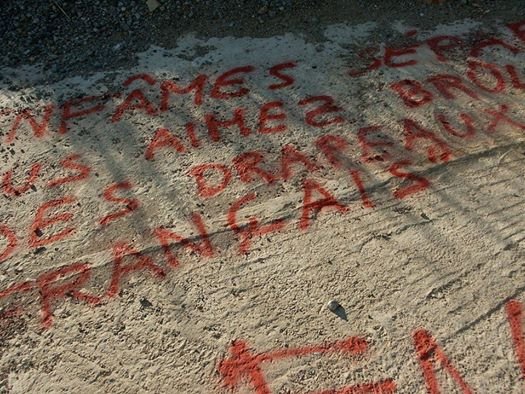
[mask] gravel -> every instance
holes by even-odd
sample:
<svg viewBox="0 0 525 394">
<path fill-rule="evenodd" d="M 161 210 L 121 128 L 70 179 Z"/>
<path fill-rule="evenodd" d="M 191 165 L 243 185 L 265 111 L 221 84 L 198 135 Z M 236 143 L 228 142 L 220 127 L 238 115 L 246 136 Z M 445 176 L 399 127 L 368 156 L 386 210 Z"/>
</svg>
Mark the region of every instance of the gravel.
<svg viewBox="0 0 525 394">
<path fill-rule="evenodd" d="M 0 35 L 2 42 L 0 49 L 0 65 L 15 67 L 25 64 L 42 64 L 51 81 L 72 75 L 116 68 L 134 64 L 136 52 L 144 50 L 151 44 L 169 48 L 175 46 L 177 40 L 182 34 L 193 32 L 201 36 L 267 36 L 289 32 L 300 32 L 312 40 L 321 40 L 322 28 L 328 24 L 345 22 L 358 23 L 374 20 L 381 25 L 396 19 L 402 19 L 419 27 L 435 25 L 442 20 L 450 20 L 451 15 L 458 19 L 470 17 L 491 19 L 496 9 L 498 17 L 513 20 L 523 13 L 522 0 L 466 0 L 459 2 L 449 0 L 442 4 L 429 4 L 422 0 L 401 1 L 337 0 L 323 2 L 307 0 L 169 0 L 159 1 L 162 5 L 150 13 L 145 0 L 110 1 L 92 0 L 3 0 L 0 12 Z"/>
</svg>

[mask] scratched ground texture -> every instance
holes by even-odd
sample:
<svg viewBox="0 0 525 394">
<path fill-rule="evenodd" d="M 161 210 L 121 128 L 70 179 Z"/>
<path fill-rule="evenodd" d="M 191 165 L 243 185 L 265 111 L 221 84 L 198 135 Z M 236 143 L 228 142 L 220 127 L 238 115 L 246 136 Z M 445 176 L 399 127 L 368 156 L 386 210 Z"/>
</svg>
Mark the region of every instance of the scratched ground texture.
<svg viewBox="0 0 525 394">
<path fill-rule="evenodd" d="M 0 226 L 0 391 L 7 393 L 370 393 L 519 393 L 525 390 L 524 290 L 525 190 L 525 21 L 485 24 L 465 19 L 421 31 L 392 20 L 390 37 L 379 46 L 369 46 L 379 27 L 373 24 L 327 26 L 322 42 L 310 43 L 297 33 L 265 38 L 201 38 L 185 35 L 172 50 L 153 47 L 140 55 L 136 67 L 75 77 L 44 85 L 36 67 L 3 68 L 4 81 L 0 88 L 1 187 Z M 331 299 L 339 302 L 339 308 L 326 308 Z M 12 90 L 9 80 L 25 88 Z"/>
</svg>

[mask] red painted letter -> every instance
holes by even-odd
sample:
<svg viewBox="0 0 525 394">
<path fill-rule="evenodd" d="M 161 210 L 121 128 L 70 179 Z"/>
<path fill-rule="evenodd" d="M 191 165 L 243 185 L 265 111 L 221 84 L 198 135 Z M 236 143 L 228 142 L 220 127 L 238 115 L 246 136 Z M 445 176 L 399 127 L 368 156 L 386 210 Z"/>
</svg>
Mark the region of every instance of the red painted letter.
<svg viewBox="0 0 525 394">
<path fill-rule="evenodd" d="M 393 140 L 385 136 L 386 133 L 381 133 L 383 127 L 375 125 L 359 129 L 358 134 L 358 139 L 361 150 L 361 160 L 364 162 L 370 162 L 375 160 L 380 161 L 384 161 L 389 160 L 391 155 L 388 148 L 393 146 L 394 144 Z M 375 134 L 377 138 L 373 140 L 368 139 L 370 134 Z M 377 154 L 377 150 L 381 150 L 379 154 Z"/>
<path fill-rule="evenodd" d="M 155 155 L 156 150 L 168 147 L 174 149 L 180 153 L 185 153 L 185 148 L 180 139 L 171 133 L 168 129 L 164 128 L 158 128 L 155 132 L 154 136 L 152 140 L 149 144 L 145 152 L 145 158 L 148 160 L 153 160 Z"/>
<path fill-rule="evenodd" d="M 434 133 L 424 128 L 411 119 L 403 119 L 402 122 L 405 134 L 405 148 L 410 151 L 414 149 L 415 143 L 420 139 L 429 141 L 432 143 L 427 148 L 427 156 L 429 160 L 434 163 L 439 161 L 446 162 L 450 159 L 451 154 L 450 149 L 446 142 L 437 137 Z"/>
<path fill-rule="evenodd" d="M 467 76 L 470 80 L 470 81 L 481 89 L 491 93 L 498 93 L 504 91 L 506 86 L 504 77 L 497 66 L 493 64 L 488 63 L 479 61 L 469 61 L 468 64 Z M 482 75 L 487 73 L 491 74 L 493 78 L 496 82 L 495 86 L 488 86 L 481 81 L 479 77 L 479 69 L 483 70 Z"/>
<path fill-rule="evenodd" d="M 521 371 L 522 379 L 525 379 L 525 345 L 522 322 L 523 318 L 523 307 L 521 302 L 515 299 L 508 301 L 505 307 L 507 314 L 507 318 L 510 326 L 511 334 L 514 345 L 514 349 L 519 366 Z"/>
<path fill-rule="evenodd" d="M 437 75 L 430 78 L 427 81 L 433 84 L 437 90 L 441 93 L 442 96 L 449 100 L 457 98 L 451 91 L 452 89 L 459 90 L 463 92 L 469 96 L 474 99 L 478 99 L 477 94 L 471 89 L 464 85 L 462 79 L 456 76 L 443 74 L 444 75 Z"/>
<path fill-rule="evenodd" d="M 437 362 L 449 373 L 451 377 L 461 389 L 461 393 L 466 394 L 473 394 L 473 392 L 450 361 L 442 349 L 429 332 L 423 329 L 418 329 L 413 334 L 413 338 L 418 360 L 420 364 L 427 389 L 429 394 L 439 394 L 440 392 L 438 382 L 432 365 Z"/>
<path fill-rule="evenodd" d="M 435 113 L 436 119 L 446 131 L 448 133 L 456 137 L 468 139 L 473 137 L 475 135 L 476 131 L 473 117 L 466 113 L 460 113 L 459 116 L 464 125 L 464 131 L 459 130 L 451 124 L 450 120 L 442 113 Z"/>
<path fill-rule="evenodd" d="M 84 97 L 72 99 L 65 102 L 61 107 L 62 111 L 60 124 L 59 129 L 59 134 L 65 134 L 68 130 L 68 120 L 79 117 L 85 116 L 89 114 L 97 112 L 101 112 L 104 108 L 104 104 L 100 103 L 87 108 L 80 109 L 75 111 L 74 108 L 75 107 L 85 103 L 90 103 L 94 101 L 100 101 L 106 98 L 106 96 L 88 96 Z"/>
<path fill-rule="evenodd" d="M 13 230 L 11 230 L 8 226 L 4 224 L 0 224 L 0 234 L 6 238 L 7 244 L 4 249 L 0 255 L 0 263 L 6 261 L 12 254 L 18 243 L 17 237 Z"/>
<path fill-rule="evenodd" d="M 226 86 L 241 85 L 245 83 L 244 78 L 235 78 L 231 79 L 229 78 L 237 74 L 244 74 L 253 72 L 256 68 L 252 66 L 244 66 L 240 67 L 234 68 L 224 73 L 218 77 L 211 91 L 211 97 L 219 99 L 227 99 L 246 95 L 249 91 L 249 89 L 245 87 L 242 87 L 235 91 L 224 92 L 222 88 Z"/>
<path fill-rule="evenodd" d="M 267 87 L 272 90 L 280 89 L 284 88 L 293 84 L 295 80 L 292 76 L 282 73 L 281 70 L 292 68 L 294 68 L 298 65 L 294 62 L 285 62 L 287 63 L 282 63 L 274 66 L 269 69 L 269 74 L 283 81 L 283 82 L 272 84 Z"/>
<path fill-rule="evenodd" d="M 345 154 L 344 151 L 348 146 L 348 142 L 342 137 L 335 135 L 325 135 L 316 139 L 316 145 L 318 149 L 322 151 L 326 158 L 335 169 L 346 169 L 351 177 L 360 194 L 363 206 L 370 208 L 374 206 L 373 202 L 369 198 L 361 178 L 359 171 Z"/>
<path fill-rule="evenodd" d="M 286 113 L 282 109 L 283 103 L 279 101 L 265 103 L 260 109 L 259 116 L 258 132 L 262 134 L 280 133 L 285 131 L 287 127 L 286 125 L 282 123 L 270 126 L 266 123 L 273 121 L 282 121 L 286 119 Z"/>
<path fill-rule="evenodd" d="M 13 142 L 16 136 L 16 133 L 22 123 L 23 120 L 27 121 L 33 131 L 33 135 L 37 138 L 42 138 L 46 133 L 48 129 L 49 122 L 54 110 L 53 104 L 48 104 L 44 109 L 44 113 L 40 122 L 36 121 L 34 115 L 30 109 L 25 109 L 20 112 L 15 118 L 13 122 L 9 132 L 6 137 L 6 143 L 8 144 Z"/>
<path fill-rule="evenodd" d="M 411 108 L 418 107 L 432 101 L 433 97 L 432 93 L 429 91 L 424 89 L 421 83 L 415 80 L 406 79 L 390 85 L 391 89 L 395 91 L 403 101 L 405 105 Z"/>
<path fill-rule="evenodd" d="M 245 124 L 245 113 L 244 109 L 240 108 L 235 108 L 233 118 L 229 120 L 218 120 L 215 114 L 206 114 L 205 118 L 205 122 L 207 126 L 209 135 L 212 141 L 216 142 L 220 140 L 221 136 L 219 132 L 219 128 L 228 128 L 232 126 L 236 126 L 239 128 L 241 136 L 248 136 L 251 131 Z"/>
<path fill-rule="evenodd" d="M 400 171 L 403 167 L 408 166 L 412 164 L 409 160 L 402 160 L 392 164 L 389 168 L 389 172 L 393 175 L 398 178 L 404 179 L 414 182 L 407 186 L 396 189 L 393 194 L 395 198 L 399 199 L 403 199 L 410 195 L 424 190 L 430 186 L 430 182 L 425 178 L 421 176 L 413 174 L 414 173 Z"/>
<path fill-rule="evenodd" d="M 63 239 L 75 232 L 75 227 L 70 227 L 66 228 L 53 235 L 49 236 L 46 238 L 42 238 L 43 233 L 42 230 L 58 222 L 66 222 L 71 220 L 74 215 L 70 212 L 65 212 L 48 217 L 46 217 L 48 210 L 58 207 L 76 202 L 76 198 L 72 196 L 67 196 L 57 199 L 48 201 L 42 204 L 37 210 L 35 218 L 30 228 L 29 243 L 30 247 L 35 248 L 43 246 Z"/>
<path fill-rule="evenodd" d="M 129 214 L 138 208 L 140 204 L 138 199 L 132 198 L 127 198 L 117 197 L 113 194 L 118 190 L 128 190 L 132 188 L 132 184 L 128 181 L 113 183 L 106 188 L 103 193 L 103 196 L 106 201 L 119 203 L 126 206 L 122 210 L 116 211 L 103 217 L 99 223 L 102 225 L 106 225 L 120 218 Z"/>
<path fill-rule="evenodd" d="M 41 171 L 42 167 L 40 163 L 32 164 L 30 172 L 23 185 L 18 187 L 13 186 L 13 170 L 10 170 L 5 173 L 3 177 L 2 186 L 4 194 L 8 196 L 18 196 L 22 194 L 27 192 L 29 189 L 34 188 L 34 184 L 39 175 Z"/>
<path fill-rule="evenodd" d="M 179 244 L 193 252 L 194 252 L 204 257 L 212 257 L 214 253 L 214 250 L 211 242 L 202 216 L 195 212 L 192 215 L 192 221 L 199 234 L 199 235 L 186 238 L 171 230 L 161 227 L 154 230 L 154 234 L 157 238 L 164 251 L 164 255 L 169 266 L 173 268 L 179 266 L 179 261 L 176 256 L 172 253 L 171 246 L 176 246 Z"/>
<path fill-rule="evenodd" d="M 171 93 L 182 94 L 187 94 L 194 90 L 194 105 L 201 105 L 203 100 L 203 93 L 205 84 L 207 80 L 207 75 L 199 75 L 188 85 L 184 87 L 179 86 L 175 82 L 171 81 L 166 81 L 162 82 L 161 87 L 161 102 L 160 111 L 167 111 L 169 107 L 169 101 Z"/>
<path fill-rule="evenodd" d="M 227 166 L 219 163 L 205 163 L 194 166 L 190 171 L 190 175 L 195 177 L 197 183 L 198 193 L 200 197 L 207 198 L 213 197 L 221 193 L 228 185 L 232 178 L 231 172 Z M 221 181 L 210 186 L 207 181 L 205 174 L 210 171 L 214 171 L 220 173 L 222 177 Z"/>
<path fill-rule="evenodd" d="M 72 154 L 67 157 L 61 161 L 61 165 L 66 169 L 76 170 L 76 174 L 54 179 L 48 182 L 48 187 L 52 188 L 63 184 L 75 182 L 88 178 L 91 171 L 90 167 L 79 163 L 77 161 L 81 156 L 78 154 Z"/>
<path fill-rule="evenodd" d="M 360 70 L 354 69 L 349 71 L 349 75 L 352 77 L 357 77 L 365 75 L 367 72 L 378 69 L 382 64 L 382 59 L 375 57 L 379 50 L 378 48 L 368 47 L 358 53 L 359 57 L 366 60 L 366 61 L 370 61 L 369 65 Z"/>
<path fill-rule="evenodd" d="M 344 118 L 340 116 L 336 116 L 331 118 L 325 119 L 318 119 L 318 117 L 325 114 L 334 113 L 342 111 L 342 108 L 334 104 L 334 100 L 331 96 L 323 95 L 321 96 L 315 96 L 311 97 L 301 100 L 298 104 L 302 106 L 309 105 L 316 102 L 320 102 L 323 104 L 318 107 L 312 110 L 306 111 L 305 115 L 306 123 L 312 126 L 322 128 L 330 125 L 344 122 Z"/>
<path fill-rule="evenodd" d="M 502 40 L 497 38 L 492 37 L 481 41 L 476 43 L 473 47 L 470 52 L 470 56 L 475 57 L 479 57 L 483 52 L 486 47 L 492 47 L 497 46 L 508 49 L 510 51 L 514 54 L 516 54 L 520 52 L 519 48 L 509 44 Z"/>
<path fill-rule="evenodd" d="M 269 184 L 273 183 L 276 177 L 269 172 L 259 167 L 259 165 L 264 159 L 264 155 L 260 152 L 253 151 L 244 153 L 234 158 L 233 162 L 240 179 L 244 183 L 250 183 L 258 178 L 262 179 Z"/>
<path fill-rule="evenodd" d="M 237 221 L 237 214 L 242 206 L 256 199 L 256 194 L 252 192 L 235 201 L 231 206 L 228 212 L 227 217 L 228 223 L 231 229 L 239 236 L 240 244 L 239 248 L 241 253 L 248 253 L 251 243 L 252 238 L 261 236 L 273 232 L 280 231 L 286 224 L 286 219 L 276 219 L 265 225 L 259 225 L 259 221 L 254 217 L 252 216 L 248 218 L 248 223 L 244 225 L 239 225 Z"/>
<path fill-rule="evenodd" d="M 403 56 L 416 54 L 416 48 L 420 45 L 416 44 L 408 47 L 402 48 L 386 48 L 385 53 L 384 64 L 389 67 L 396 68 L 404 67 L 417 64 L 417 60 L 413 59 L 407 60 L 403 62 L 396 62 L 396 58 Z"/>
<path fill-rule="evenodd" d="M 282 179 L 286 180 L 290 179 L 293 175 L 292 168 L 292 164 L 299 163 L 303 165 L 307 173 L 310 173 L 317 170 L 319 167 L 315 164 L 304 154 L 298 150 L 291 144 L 288 144 L 282 147 L 281 154 L 281 175 Z"/>
<path fill-rule="evenodd" d="M 160 266 L 156 265 L 152 259 L 148 256 L 145 256 L 128 244 L 124 242 L 118 242 L 113 247 L 113 270 L 109 286 L 106 292 L 106 296 L 111 298 L 118 294 L 123 277 L 128 275 L 134 272 L 147 270 L 154 276 L 161 279 L 165 277 L 166 273 Z M 123 260 L 127 257 L 132 258 L 139 261 L 125 265 L 123 264 Z"/>
<path fill-rule="evenodd" d="M 525 80 L 520 80 L 516 67 L 512 65 L 506 65 L 505 67 L 511 79 L 513 87 L 517 89 L 525 89 Z"/>
<path fill-rule="evenodd" d="M 122 103 L 118 105 L 111 119 L 113 123 L 120 121 L 126 111 L 132 111 L 140 109 L 144 111 L 150 115 L 156 115 L 156 110 L 140 89 L 135 89 L 130 93 Z"/>
<path fill-rule="evenodd" d="M 516 36 L 518 38 L 525 43 L 525 20 L 519 22 L 511 23 L 507 25 Z"/>
<path fill-rule="evenodd" d="M 348 147 L 348 142 L 344 138 L 337 135 L 325 135 L 318 138 L 315 143 L 317 148 L 324 154 L 326 158 L 333 167 L 337 169 L 342 169 L 350 166 L 349 165 L 348 160 L 343 151 Z"/>
<path fill-rule="evenodd" d="M 40 291 L 42 318 L 42 323 L 45 328 L 49 328 L 53 322 L 52 305 L 53 301 L 60 299 L 65 299 L 69 295 L 77 300 L 84 301 L 92 305 L 95 305 L 100 302 L 100 298 L 94 295 L 88 294 L 79 290 L 90 278 L 90 266 L 86 263 L 77 263 L 63 267 L 59 269 L 41 274 L 36 281 Z M 58 280 L 63 278 L 68 278 L 71 280 L 57 285 Z M 73 279 L 69 278 L 71 275 L 74 275 Z"/>
<path fill-rule="evenodd" d="M 304 194 L 302 206 L 302 213 L 299 224 L 299 229 L 304 231 L 307 230 L 310 225 L 311 214 L 313 213 L 316 215 L 325 208 L 331 208 L 343 213 L 347 212 L 348 208 L 344 205 L 336 200 L 336 198 L 327 190 L 315 181 L 306 179 L 303 184 L 303 188 Z M 313 201 L 312 199 L 314 191 L 323 196 L 323 198 Z"/>
<path fill-rule="evenodd" d="M 426 42 L 429 47 L 434 53 L 439 61 L 444 62 L 448 59 L 445 56 L 445 52 L 451 49 L 453 49 L 462 45 L 463 41 L 457 37 L 453 36 L 444 35 L 442 36 L 437 36 L 426 40 Z M 449 42 L 443 45 L 442 42 Z"/>
<path fill-rule="evenodd" d="M 507 113 L 509 109 L 507 105 L 501 104 L 496 110 L 490 109 L 485 109 L 484 112 L 492 117 L 492 119 L 486 130 L 491 133 L 497 131 L 496 129 L 500 123 L 508 124 L 509 125 L 520 129 L 525 131 L 525 124 L 517 121 L 511 118 Z"/>
</svg>

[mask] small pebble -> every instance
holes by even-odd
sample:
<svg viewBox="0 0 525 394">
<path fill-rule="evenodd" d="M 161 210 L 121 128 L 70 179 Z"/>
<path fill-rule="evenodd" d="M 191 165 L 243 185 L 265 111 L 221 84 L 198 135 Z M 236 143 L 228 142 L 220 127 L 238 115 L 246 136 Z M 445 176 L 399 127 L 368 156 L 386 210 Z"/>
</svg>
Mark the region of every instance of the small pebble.
<svg viewBox="0 0 525 394">
<path fill-rule="evenodd" d="M 141 299 L 139 301 L 141 305 L 142 308 L 149 308 L 153 306 L 153 305 L 147 298 L 143 297 L 141 297 Z"/>
<path fill-rule="evenodd" d="M 327 307 L 331 312 L 335 312 L 340 306 L 340 305 L 336 300 L 332 300 L 327 303 Z"/>
</svg>

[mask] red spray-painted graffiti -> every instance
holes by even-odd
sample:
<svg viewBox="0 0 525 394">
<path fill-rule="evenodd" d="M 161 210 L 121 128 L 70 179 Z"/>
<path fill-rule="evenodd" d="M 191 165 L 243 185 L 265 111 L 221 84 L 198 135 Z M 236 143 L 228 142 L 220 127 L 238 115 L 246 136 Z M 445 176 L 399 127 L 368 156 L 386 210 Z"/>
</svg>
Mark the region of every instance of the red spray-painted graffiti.
<svg viewBox="0 0 525 394">
<path fill-rule="evenodd" d="M 356 78 L 384 67 L 399 69 L 419 66 L 419 49 L 430 49 L 437 62 L 448 62 L 452 52 L 464 48 L 468 54 L 465 74 L 435 74 L 418 80 L 407 78 L 390 83 L 386 92 L 409 111 L 426 108 L 437 101 L 451 103 L 476 102 L 483 109 L 462 111 L 455 115 L 440 109 L 434 112 L 435 125 L 429 126 L 409 115 L 396 120 L 401 136 L 397 139 L 391 125 L 371 124 L 356 127 L 336 98 L 323 92 L 294 98 L 293 102 L 275 98 L 252 107 L 239 106 L 234 100 L 251 95 L 249 79 L 256 74 L 265 78 L 264 88 L 269 92 L 295 87 L 298 79 L 294 73 L 300 65 L 298 61 L 287 61 L 267 67 L 239 65 L 214 76 L 199 74 L 186 84 L 142 73 L 125 78 L 122 91 L 96 96 L 74 97 L 60 104 L 47 103 L 40 108 L 4 109 L 0 114 L 10 122 L 3 142 L 11 145 L 29 131 L 31 142 L 71 134 L 79 121 L 98 116 L 111 125 L 132 119 L 134 112 L 154 118 L 178 108 L 176 102 L 189 97 L 193 108 L 203 107 L 206 102 L 232 102 L 227 114 L 203 111 L 201 118 L 185 123 L 181 132 L 174 127 L 157 127 L 143 143 L 143 165 L 166 162 L 166 155 L 186 155 L 210 145 L 226 144 L 230 135 L 243 139 L 291 133 L 290 119 L 299 119 L 302 125 L 317 131 L 309 148 L 287 142 L 275 152 L 254 147 L 227 160 L 193 163 L 186 173 L 199 199 L 208 200 L 218 197 L 233 187 L 262 185 L 267 189 L 294 182 L 299 185 L 299 208 L 296 216 L 261 218 L 242 215 L 244 208 L 258 203 L 259 195 L 250 190 L 235 196 L 222 213 L 229 232 L 236 237 L 239 255 L 248 254 L 258 238 L 294 227 L 301 231 L 309 231 L 321 213 L 330 211 L 342 216 L 355 207 L 318 178 L 330 171 L 340 175 L 354 191 L 359 208 L 374 209 L 377 205 L 367 173 L 379 168 L 397 183 L 387 189 L 393 199 L 405 199 L 430 188 L 430 177 L 412 169 L 422 163 L 429 165 L 446 163 L 462 155 L 452 146 L 481 137 L 507 131 L 524 132 L 525 120 L 514 115 L 511 104 L 486 104 L 484 97 L 498 98 L 508 93 L 525 90 L 525 77 L 516 65 L 490 63 L 482 59 L 487 50 L 495 47 L 514 55 L 522 53 L 525 40 L 525 21 L 507 25 L 519 43 L 495 37 L 485 37 L 470 45 L 459 36 L 438 36 L 401 48 L 386 47 L 382 53 L 370 48 L 360 54 L 370 62 L 366 68 L 344 72 Z M 161 251 L 165 261 L 157 261 L 128 239 L 103 245 L 111 250 L 109 277 L 102 293 L 89 290 L 95 267 L 88 262 L 76 262 L 43 272 L 34 279 L 19 281 L 0 291 L 0 301 L 16 303 L 0 313 L 0 322 L 23 316 L 28 299 L 39 305 L 41 326 L 47 329 L 53 325 L 55 305 L 71 299 L 93 307 L 117 297 L 129 276 L 142 274 L 160 281 L 183 264 L 177 250 L 186 249 L 203 260 L 219 255 L 219 246 L 212 238 L 203 212 L 191 212 L 189 222 L 198 235 L 184 235 L 171 229 L 171 224 L 159 225 L 151 230 L 150 238 Z M 2 174 L 2 191 L 8 202 L 22 200 L 37 188 L 62 193 L 35 206 L 31 224 L 24 229 L 25 237 L 12 224 L 0 223 L 0 263 L 6 262 L 22 250 L 36 250 L 70 239 L 78 230 L 78 199 L 71 190 L 89 182 L 97 172 L 80 153 L 72 152 L 57 160 L 58 173 L 51 174 L 55 162 L 32 161 L 23 168 L 17 165 Z M 256 353 L 242 340 L 233 341 L 227 356 L 217 365 L 222 387 L 233 391 L 245 385 L 260 394 L 272 392 L 263 369 L 281 360 L 314 355 L 366 356 L 368 342 L 362 337 L 350 337 L 341 341 Z M 475 391 L 429 331 L 421 328 L 411 333 L 415 354 L 427 391 L 436 394 L 442 392 L 436 369 L 446 372 L 459 392 L 467 394 Z M 87 224 L 103 232 L 143 210 L 143 202 L 133 195 L 137 182 L 131 176 L 104 184 L 98 198 L 106 204 L 103 212 Z M 523 307 L 521 301 L 509 300 L 505 307 L 517 363 L 525 380 L 525 341 L 523 331 Z M 391 377 L 376 381 L 360 382 L 344 387 L 318 391 L 314 394 L 394 393 L 398 385 Z M 157 102 L 152 97 L 151 90 L 156 91 Z"/>
<path fill-rule="evenodd" d="M 248 384 L 256 394 L 271 394 L 270 388 L 262 370 L 262 364 L 266 362 L 274 362 L 282 359 L 300 357 L 315 354 L 326 354 L 338 352 L 349 356 L 362 354 L 366 352 L 368 345 L 365 339 L 357 337 L 350 337 L 341 341 L 297 348 L 290 348 L 280 349 L 258 354 L 253 354 L 246 343 L 241 340 L 234 341 L 229 350 L 230 357 L 221 361 L 218 366 L 218 370 L 221 374 L 223 387 L 233 390 L 242 384 Z M 395 393 L 396 385 L 392 379 L 386 379 L 379 382 L 361 384 L 349 386 L 335 390 L 317 392 L 317 394 L 326 393 Z"/>
<path fill-rule="evenodd" d="M 231 201 L 223 214 L 229 230 L 237 237 L 239 254 L 247 254 L 257 238 L 295 226 L 299 231 L 309 231 L 320 212 L 331 211 L 342 215 L 353 208 L 317 178 L 329 170 L 341 174 L 356 193 L 361 207 L 372 210 L 376 205 L 366 173 L 381 167 L 397 183 L 388 190 L 394 199 L 405 199 L 429 188 L 432 180 L 410 168 L 419 163 L 436 164 L 449 162 L 460 154 L 450 145 L 475 138 L 509 130 L 523 132 L 525 121 L 516 117 L 510 104 L 487 105 L 480 111 L 466 111 L 454 116 L 441 110 L 434 112 L 435 128 L 430 127 L 409 116 L 398 119 L 400 139 L 385 125 L 371 124 L 354 129 L 337 99 L 326 93 L 296 97 L 292 103 L 274 99 L 250 109 L 234 104 L 228 114 L 205 112 L 201 119 L 186 123 L 181 134 L 169 127 L 158 127 L 144 145 L 143 157 L 148 165 L 163 161 L 169 152 L 183 155 L 211 144 L 226 143 L 228 132 L 245 139 L 256 134 L 262 138 L 289 132 L 290 110 L 306 126 L 318 131 L 309 151 L 287 142 L 277 153 L 258 148 L 240 152 L 226 162 L 195 163 L 187 171 L 188 179 L 194 183 L 197 196 L 204 200 L 218 197 L 236 182 L 240 185 L 262 184 L 270 188 L 300 179 L 300 206 L 297 217 L 263 219 L 251 216 L 242 222 L 240 212 L 250 204 L 256 204 L 259 197 L 252 191 L 242 194 Z M 104 115 L 108 125 L 130 118 L 133 111 L 154 117 L 173 109 L 175 100 L 191 95 L 191 105 L 198 107 L 207 101 L 219 100 L 232 102 L 251 93 L 249 78 L 257 73 L 265 78 L 264 88 L 271 92 L 296 86 L 298 62 L 286 61 L 269 67 L 242 65 L 229 69 L 215 77 L 199 74 L 187 84 L 158 78 L 148 74 L 137 74 L 124 79 L 122 91 L 96 96 L 74 97 L 60 104 L 48 103 L 39 109 L 3 110 L 0 116 L 9 118 L 10 124 L 4 141 L 9 144 L 22 137 L 22 133 L 29 130 L 34 141 L 53 137 L 53 122 L 58 125 L 55 134 L 66 135 L 75 129 L 75 120 Z M 141 253 L 126 240 L 106 246 L 113 251 L 112 279 L 104 296 L 92 296 L 80 290 L 89 282 L 91 271 L 89 263 L 75 263 L 43 273 L 34 280 L 17 283 L 0 292 L 0 300 L 21 293 L 39 293 L 43 325 L 48 328 L 52 322 L 52 303 L 68 295 L 92 304 L 116 295 L 124 277 L 136 272 L 145 271 L 160 279 L 181 263 L 173 250 L 183 247 L 204 258 L 216 256 L 218 249 L 208 234 L 208 226 L 201 212 L 192 212 L 191 223 L 199 234 L 195 237 L 185 237 L 161 225 L 151 230 L 151 237 L 164 251 L 166 269 Z M 77 198 L 69 189 L 89 182 L 95 170 L 77 152 L 66 155 L 57 162 L 61 173 L 49 176 L 49 163 L 34 161 L 22 169 L 17 166 L 5 171 L 2 177 L 2 192 L 8 200 L 22 199 L 37 187 L 63 191 L 62 195 L 46 201 L 35 207 L 34 218 L 27 231 L 27 244 L 17 235 L 20 231 L 8 223 L 0 223 L 1 252 L 0 263 L 7 261 L 23 248 L 36 249 L 66 240 L 76 233 Z M 480 59 L 489 47 L 497 47 L 513 54 L 522 53 L 522 47 L 496 37 L 489 37 L 477 42 L 470 48 L 465 75 L 436 74 L 422 80 L 404 79 L 390 84 L 387 91 L 409 110 L 423 108 L 436 100 L 453 101 L 481 101 L 481 93 L 496 98 L 513 89 L 524 90 L 525 83 L 518 67 L 512 64 L 496 65 Z M 101 199 L 109 204 L 106 212 L 90 221 L 92 225 L 104 230 L 142 210 L 143 202 L 133 196 L 135 180 L 130 178 L 115 180 L 101 188 Z M 449 51 L 467 45 L 460 37 L 440 36 L 406 48 L 387 48 L 381 58 L 375 57 L 366 72 L 382 67 L 398 68 L 418 66 L 417 51 L 423 44 L 429 47 L 440 62 L 448 61 Z M 525 21 L 507 26 L 518 40 L 525 42 Z M 158 103 L 149 99 L 148 91 L 139 87 L 158 90 Z M 347 133 L 333 133 L 332 127 L 348 128 Z M 125 266 L 123 260 L 128 257 L 138 261 Z M 489 74 L 493 83 L 489 84 L 480 76 Z M 249 125 L 250 110 L 256 120 Z M 442 357 L 437 360 L 448 365 Z"/>
<path fill-rule="evenodd" d="M 271 389 L 263 370 L 264 365 L 277 362 L 282 359 L 303 357 L 308 355 L 338 353 L 349 356 L 364 355 L 368 348 L 368 342 L 363 337 L 350 337 L 345 340 L 296 348 L 288 348 L 278 349 L 261 353 L 254 353 L 244 340 L 234 340 L 229 349 L 229 355 L 221 360 L 217 365 L 217 369 L 220 375 L 221 386 L 231 391 L 245 387 L 249 387 L 253 393 L 262 394 L 271 394 Z M 419 328 L 412 332 L 412 338 L 416 357 L 422 374 L 426 389 L 429 394 L 438 394 L 444 392 L 438 378 L 438 369 L 448 374 L 458 391 L 463 394 L 474 394 L 473 389 L 454 365 L 443 348 L 429 331 L 423 328 Z M 523 333 L 523 304 L 517 300 L 510 300 L 506 304 L 507 317 L 519 366 L 525 379 L 525 349 Z M 383 394 L 396 392 L 398 386 L 394 379 L 387 378 L 376 382 L 361 383 L 334 389 L 316 391 L 315 394 L 327 394 L 372 393 Z"/>
</svg>

